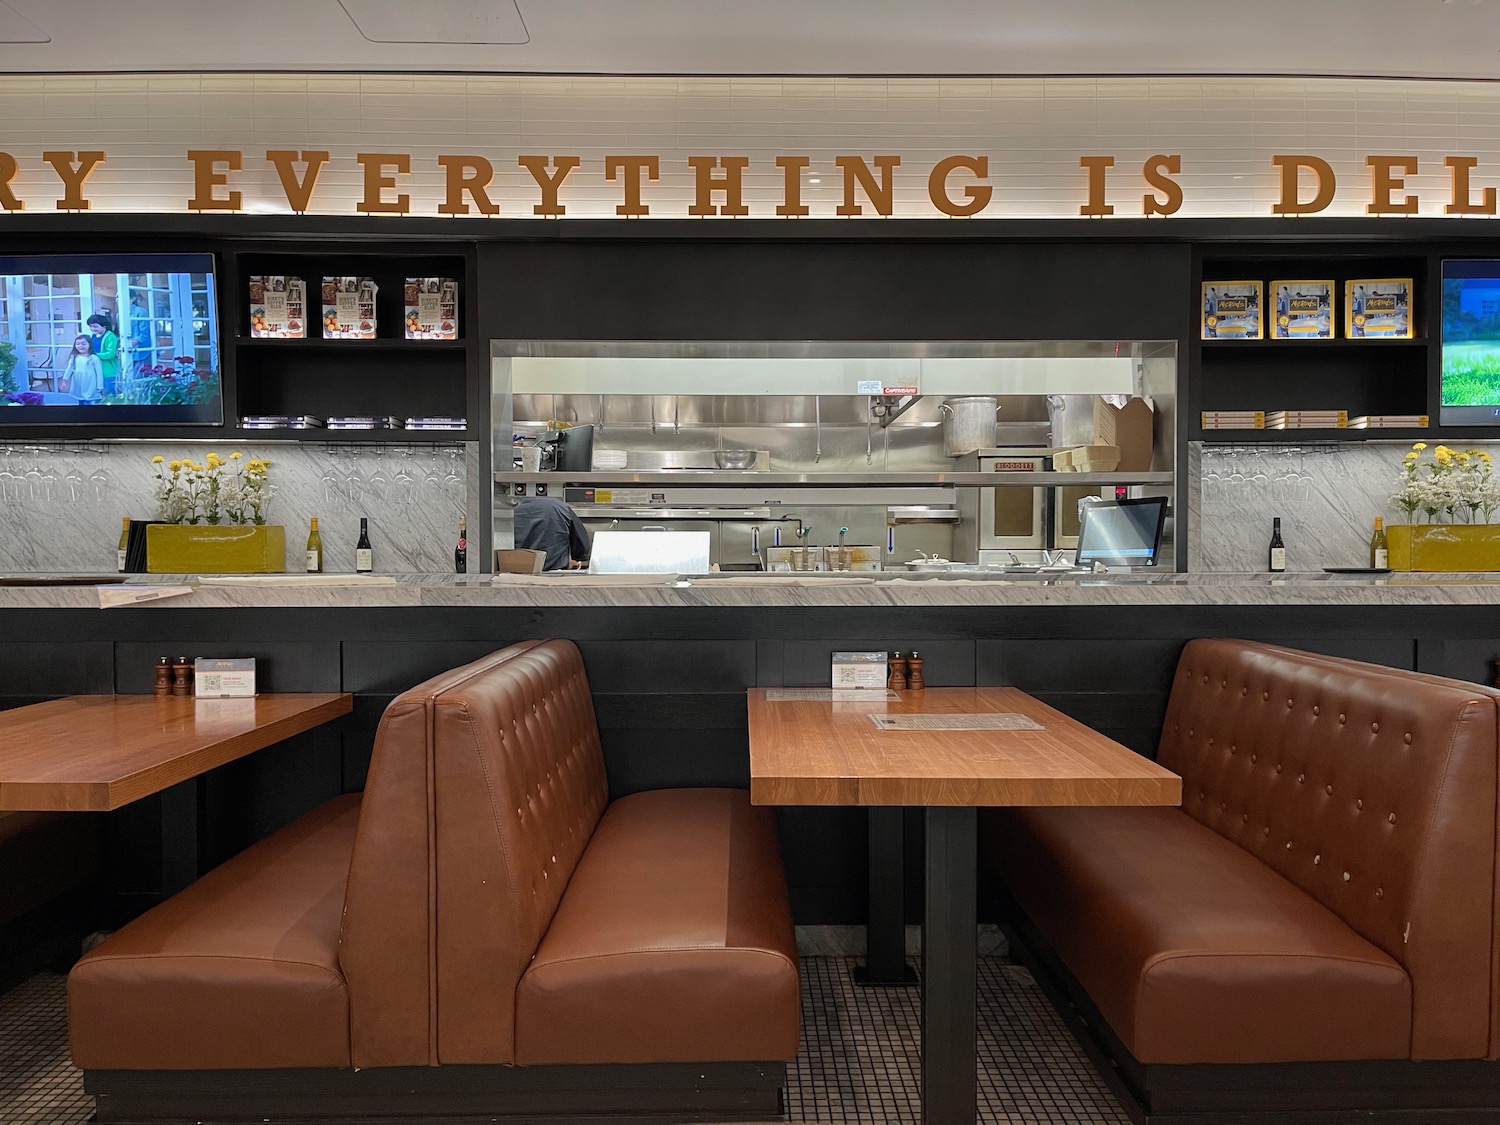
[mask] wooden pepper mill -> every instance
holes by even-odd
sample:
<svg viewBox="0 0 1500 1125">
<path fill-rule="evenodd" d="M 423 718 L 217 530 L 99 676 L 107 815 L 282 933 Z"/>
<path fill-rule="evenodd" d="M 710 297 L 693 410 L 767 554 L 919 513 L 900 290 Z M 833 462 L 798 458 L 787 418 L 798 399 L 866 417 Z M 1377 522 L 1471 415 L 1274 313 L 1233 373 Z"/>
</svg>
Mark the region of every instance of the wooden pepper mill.
<svg viewBox="0 0 1500 1125">
<path fill-rule="evenodd" d="M 907 687 L 912 690 L 925 690 L 925 682 L 923 674 L 923 660 L 915 649 L 907 660 Z"/>
<path fill-rule="evenodd" d="M 154 667 L 155 679 L 153 687 L 153 694 L 157 696 L 167 696 L 171 694 L 174 671 L 172 662 L 170 657 L 162 656 Z"/>
<path fill-rule="evenodd" d="M 888 665 L 888 689 L 898 691 L 906 689 L 907 685 L 906 663 L 900 652 L 898 651 L 890 654 Z"/>
<path fill-rule="evenodd" d="M 193 666 L 185 656 L 179 656 L 171 666 L 172 674 L 171 695 L 176 696 L 188 696 L 192 694 L 192 686 Z"/>
</svg>

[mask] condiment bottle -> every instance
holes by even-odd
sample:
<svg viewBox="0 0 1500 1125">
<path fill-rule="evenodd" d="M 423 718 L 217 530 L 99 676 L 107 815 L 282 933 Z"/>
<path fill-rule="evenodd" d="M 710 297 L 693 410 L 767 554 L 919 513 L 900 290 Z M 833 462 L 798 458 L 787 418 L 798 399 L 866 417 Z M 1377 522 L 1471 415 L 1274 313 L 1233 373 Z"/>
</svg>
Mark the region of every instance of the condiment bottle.
<svg viewBox="0 0 1500 1125">
<path fill-rule="evenodd" d="M 906 662 L 907 670 L 908 687 L 912 690 L 925 690 L 925 683 L 923 675 L 923 660 L 917 651 L 913 650 Z"/>
<path fill-rule="evenodd" d="M 907 688 L 906 664 L 900 652 L 898 651 L 890 654 L 888 662 L 888 689 L 897 691 Z"/>
<path fill-rule="evenodd" d="M 192 683 L 193 667 L 186 656 L 179 656 L 172 665 L 172 676 L 171 695 L 176 696 L 187 696 L 192 694 Z"/>
<path fill-rule="evenodd" d="M 154 667 L 155 679 L 152 693 L 157 696 L 166 696 L 171 694 L 174 668 L 170 657 L 161 656 Z"/>
</svg>

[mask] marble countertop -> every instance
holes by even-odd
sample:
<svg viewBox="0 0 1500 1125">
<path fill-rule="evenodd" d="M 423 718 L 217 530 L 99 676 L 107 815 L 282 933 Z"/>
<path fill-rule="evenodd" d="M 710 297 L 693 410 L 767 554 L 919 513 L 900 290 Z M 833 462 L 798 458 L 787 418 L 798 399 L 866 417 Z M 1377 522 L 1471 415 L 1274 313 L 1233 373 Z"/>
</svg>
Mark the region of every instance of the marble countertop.
<svg viewBox="0 0 1500 1125">
<path fill-rule="evenodd" d="M 531 576 L 405 574 L 380 576 L 380 584 L 322 585 L 237 585 L 221 577 L 200 585 L 195 576 L 133 575 L 125 583 L 100 587 L 90 584 L 36 585 L 45 575 L 16 576 L 28 585 L 7 585 L 0 575 L 0 608 L 101 608 L 101 596 L 149 595 L 149 587 L 176 588 L 173 596 L 131 604 L 160 611 L 187 608 L 572 607 L 785 607 L 1159 605 L 1500 605 L 1500 574 L 1392 574 L 1383 576 L 1294 573 L 1023 576 L 969 578 L 914 575 L 780 576 L 720 575 L 685 578 L 673 575 L 595 577 L 576 574 Z"/>
</svg>

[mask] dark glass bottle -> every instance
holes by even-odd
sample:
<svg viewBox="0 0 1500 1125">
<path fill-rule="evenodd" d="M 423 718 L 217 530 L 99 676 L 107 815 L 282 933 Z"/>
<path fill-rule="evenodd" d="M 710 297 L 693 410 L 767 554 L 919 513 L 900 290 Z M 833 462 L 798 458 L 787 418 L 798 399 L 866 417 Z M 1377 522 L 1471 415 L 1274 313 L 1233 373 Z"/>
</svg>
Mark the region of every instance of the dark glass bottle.
<svg viewBox="0 0 1500 1125">
<path fill-rule="evenodd" d="M 373 554 L 370 540 L 368 534 L 368 519 L 363 516 L 360 520 L 360 529 L 356 547 L 356 553 L 355 568 L 357 573 L 373 573 Z"/>
<path fill-rule="evenodd" d="M 1268 570 L 1273 573 L 1285 572 L 1286 566 L 1286 554 L 1281 532 L 1281 521 L 1279 517 L 1273 519 L 1273 530 L 1268 551 Z"/>
<path fill-rule="evenodd" d="M 455 573 L 461 574 L 466 573 L 467 565 L 467 548 L 466 517 L 460 516 L 458 538 L 454 553 L 454 559 Z"/>
</svg>

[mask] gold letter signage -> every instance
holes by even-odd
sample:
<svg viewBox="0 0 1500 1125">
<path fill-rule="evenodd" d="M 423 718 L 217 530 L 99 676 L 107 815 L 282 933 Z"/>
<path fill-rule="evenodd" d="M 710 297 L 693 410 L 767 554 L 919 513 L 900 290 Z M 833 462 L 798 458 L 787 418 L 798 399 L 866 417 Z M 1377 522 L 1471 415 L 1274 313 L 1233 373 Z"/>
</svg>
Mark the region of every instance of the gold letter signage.
<svg viewBox="0 0 1500 1125">
<path fill-rule="evenodd" d="M 930 166 L 905 171 L 901 155 L 838 154 L 830 158 L 842 189 L 832 213 L 841 218 L 896 215 L 900 190 L 906 215 L 927 213 L 916 209 L 923 176 L 926 202 L 943 217 L 1004 217 L 1004 185 L 991 175 L 992 153 L 940 155 Z M 750 156 L 709 153 L 685 157 L 669 176 L 679 216 L 803 218 L 813 214 L 804 193 L 829 175 L 804 154 L 782 154 L 769 158 L 781 181 L 762 160 L 759 168 Z M 440 154 L 413 179 L 413 155 L 401 152 L 357 152 L 361 190 L 353 209 L 360 214 L 411 215 L 413 194 L 406 184 L 420 184 L 428 195 L 423 205 L 437 215 L 501 217 L 501 189 L 523 210 L 529 199 L 514 200 L 518 176 L 497 175 L 494 157 L 475 153 Z M 1186 161 L 1180 152 L 1146 156 L 1129 196 L 1118 177 L 1135 175 L 1133 169 L 1116 170 L 1117 156 L 1100 153 L 1079 156 L 1073 170 L 1081 193 L 1079 216 L 1104 219 L 1128 201 L 1127 213 L 1143 218 L 1181 214 L 1187 202 L 1182 181 Z M 595 194 L 600 180 L 620 185 L 616 216 L 635 218 L 653 213 L 643 197 L 646 184 L 662 180 L 662 156 L 641 153 L 608 155 L 590 168 L 579 155 L 519 154 L 515 164 L 529 174 L 530 214 L 558 219 L 568 213 L 560 194 L 571 175 L 589 178 Z M 0 215 L 24 211 L 39 165 L 49 165 L 63 189 L 54 206 L 62 212 L 93 209 L 85 188 L 107 158 L 105 151 L 48 149 L 31 155 L 0 151 Z M 185 149 L 192 182 L 185 209 L 196 212 L 234 212 L 246 209 L 247 184 L 265 185 L 239 149 Z M 1269 161 L 1277 177 L 1269 215 L 1309 216 L 1329 210 L 1339 193 L 1334 166 L 1317 154 L 1274 154 Z M 1362 211 L 1371 216 L 1419 215 L 1425 202 L 1406 185 L 1420 173 L 1417 155 L 1364 155 L 1370 193 Z M 1441 213 L 1456 216 L 1500 217 L 1493 169 L 1484 169 L 1476 156 L 1443 156 L 1451 185 Z M 332 161 L 330 150 L 267 149 L 263 158 L 275 171 L 290 212 L 307 213 L 322 174 Z M 1227 165 L 1237 180 L 1254 170 L 1242 162 Z M 1426 207 L 1439 206 L 1428 185 Z M 1046 169 L 1055 180 L 1057 160 Z M 1114 204 L 1108 194 L 1115 176 Z M 681 202 L 690 184 L 690 202 Z"/>
</svg>

